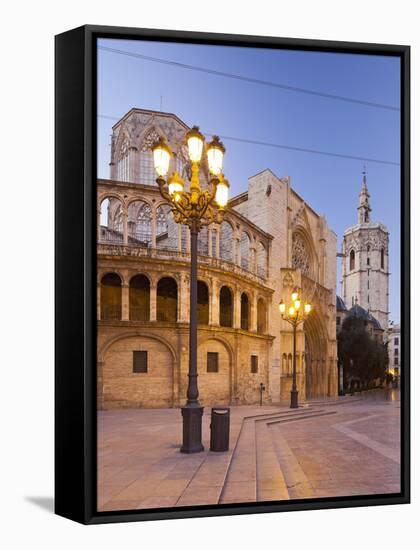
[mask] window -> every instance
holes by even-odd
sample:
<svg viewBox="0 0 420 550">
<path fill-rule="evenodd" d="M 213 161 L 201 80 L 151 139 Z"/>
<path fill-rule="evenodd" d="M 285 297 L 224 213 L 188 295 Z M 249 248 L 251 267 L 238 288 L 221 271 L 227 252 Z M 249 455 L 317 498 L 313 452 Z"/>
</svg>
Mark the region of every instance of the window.
<svg viewBox="0 0 420 550">
<path fill-rule="evenodd" d="M 218 352 L 207 352 L 207 372 L 212 373 L 217 373 L 218 371 Z"/>
<path fill-rule="evenodd" d="M 354 270 L 355 268 L 355 254 L 354 250 L 351 250 L 350 255 L 350 267 L 349 265 L 350 270 Z"/>
<path fill-rule="evenodd" d="M 394 356 L 398 357 L 399 353 L 399 349 L 398 348 L 394 348 Z"/>
<path fill-rule="evenodd" d="M 133 373 L 147 373 L 148 371 L 148 352 L 146 351 L 133 351 Z"/>
<path fill-rule="evenodd" d="M 381 252 L 381 269 L 384 269 L 384 250 L 382 247 Z"/>
<path fill-rule="evenodd" d="M 339 326 L 341 325 L 341 318 L 337 316 L 336 319 L 336 325 Z"/>
<path fill-rule="evenodd" d="M 399 344 L 399 339 L 400 338 L 396 337 L 394 339 L 394 345 L 398 346 Z"/>
<path fill-rule="evenodd" d="M 367 261 L 367 265 L 370 266 L 370 259 L 368 256 Z"/>
<path fill-rule="evenodd" d="M 395 357 L 394 360 L 394 365 L 398 365 L 398 357 Z"/>
<path fill-rule="evenodd" d="M 117 161 L 117 179 L 120 181 L 128 181 L 129 179 L 129 157 L 127 154 Z"/>
<path fill-rule="evenodd" d="M 251 373 L 258 373 L 258 356 L 256 355 L 251 355 Z"/>
</svg>

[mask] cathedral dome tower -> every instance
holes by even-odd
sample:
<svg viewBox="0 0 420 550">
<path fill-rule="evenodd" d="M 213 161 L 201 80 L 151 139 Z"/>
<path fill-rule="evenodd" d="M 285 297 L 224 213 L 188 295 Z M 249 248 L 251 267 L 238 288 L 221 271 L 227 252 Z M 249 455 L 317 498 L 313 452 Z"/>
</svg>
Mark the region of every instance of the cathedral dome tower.
<svg viewBox="0 0 420 550">
<path fill-rule="evenodd" d="M 373 317 L 377 319 L 384 330 L 388 328 L 389 302 L 389 234 L 386 227 L 380 223 L 371 221 L 370 217 L 371 209 L 369 200 L 370 196 L 368 191 L 366 174 L 364 170 L 362 181 L 362 187 L 359 194 L 358 223 L 350 227 L 344 232 L 342 252 L 342 297 L 348 309 L 357 304 L 367 310 Z"/>
</svg>

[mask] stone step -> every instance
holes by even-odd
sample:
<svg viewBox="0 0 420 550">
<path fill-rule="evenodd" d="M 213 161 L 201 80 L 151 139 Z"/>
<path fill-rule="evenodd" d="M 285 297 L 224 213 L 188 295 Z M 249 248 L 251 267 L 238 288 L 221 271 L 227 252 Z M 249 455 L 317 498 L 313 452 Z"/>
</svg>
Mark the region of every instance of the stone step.
<svg viewBox="0 0 420 550">
<path fill-rule="evenodd" d="M 308 418 L 322 411 L 303 409 L 288 410 L 245 417 L 242 422 L 241 428 L 229 463 L 223 487 L 219 499 L 220 504 L 224 503 L 257 501 L 257 453 L 260 446 L 256 443 L 257 425 L 263 425 L 269 421 L 279 422 L 289 420 L 297 420 L 302 417 Z M 264 476 L 264 463 L 272 471 L 276 484 L 273 492 L 269 495 L 267 488 L 270 484 L 266 477 L 261 477 L 264 482 L 260 485 L 261 501 L 263 488 L 265 495 L 270 496 L 267 500 L 277 500 L 287 498 L 287 494 L 281 472 L 274 462 L 275 455 L 274 450 L 263 454 L 260 458 L 260 475 Z M 258 436 L 264 438 L 264 428 L 260 428 Z"/>
<path fill-rule="evenodd" d="M 268 501 L 287 500 L 290 498 L 283 474 L 278 462 L 271 434 L 267 422 L 263 420 L 255 421 L 256 437 L 256 493 L 257 501 Z"/>
</svg>

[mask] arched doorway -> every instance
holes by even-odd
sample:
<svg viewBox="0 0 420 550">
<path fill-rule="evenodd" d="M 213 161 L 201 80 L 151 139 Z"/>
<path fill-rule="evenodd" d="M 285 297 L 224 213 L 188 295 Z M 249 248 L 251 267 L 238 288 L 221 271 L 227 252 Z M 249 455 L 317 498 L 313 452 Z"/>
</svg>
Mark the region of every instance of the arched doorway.
<svg viewBox="0 0 420 550">
<path fill-rule="evenodd" d="M 329 371 L 328 358 L 327 331 L 323 321 L 316 308 L 307 319 L 304 324 L 305 340 L 305 376 L 306 398 L 308 399 L 328 396 L 328 375 Z"/>
</svg>

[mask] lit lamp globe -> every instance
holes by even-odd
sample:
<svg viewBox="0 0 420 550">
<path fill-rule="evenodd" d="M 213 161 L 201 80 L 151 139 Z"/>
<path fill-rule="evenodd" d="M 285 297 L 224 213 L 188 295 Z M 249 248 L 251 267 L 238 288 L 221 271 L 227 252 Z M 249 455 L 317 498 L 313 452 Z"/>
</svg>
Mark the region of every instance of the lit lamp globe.
<svg viewBox="0 0 420 550">
<path fill-rule="evenodd" d="M 170 161 L 172 154 L 171 150 L 163 138 L 160 138 L 159 140 L 152 148 L 153 157 L 155 170 L 160 177 L 164 177 L 168 174 Z"/>
<path fill-rule="evenodd" d="M 193 163 L 197 163 L 201 160 L 204 143 L 204 137 L 200 132 L 198 126 L 194 126 L 187 132 L 186 137 L 188 148 L 189 155 L 190 159 Z"/>
<path fill-rule="evenodd" d="M 301 305 L 301 303 L 300 299 L 296 299 L 294 302 L 294 306 L 295 310 L 299 310 Z"/>
<path fill-rule="evenodd" d="M 292 305 L 290 308 L 289 306 L 289 314 L 292 318 L 295 314 L 295 309 Z"/>
<path fill-rule="evenodd" d="M 175 200 L 179 200 L 180 196 L 184 189 L 184 183 L 178 172 L 174 172 L 174 174 L 169 178 L 168 183 L 168 190 L 171 197 L 174 197 Z"/>
<path fill-rule="evenodd" d="M 282 315 L 284 315 L 286 311 L 286 305 L 283 301 L 282 299 L 281 302 L 279 304 L 279 310 Z"/>
<path fill-rule="evenodd" d="M 221 174 L 223 167 L 223 163 L 225 148 L 220 140 L 218 136 L 213 136 L 213 140 L 208 144 L 207 149 L 207 154 L 208 166 L 210 171 L 212 175 L 217 175 Z"/>
<path fill-rule="evenodd" d="M 217 185 L 215 200 L 217 204 L 220 208 L 224 208 L 227 205 L 229 197 L 229 182 L 223 178 L 222 177 Z"/>
<path fill-rule="evenodd" d="M 296 288 L 295 288 L 292 293 L 291 296 L 293 302 L 294 302 L 299 299 L 299 294 Z"/>
<path fill-rule="evenodd" d="M 307 303 L 306 303 L 304 307 L 305 313 L 308 314 L 311 312 L 312 308 L 311 304 Z"/>
</svg>

